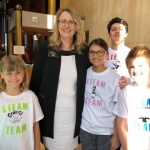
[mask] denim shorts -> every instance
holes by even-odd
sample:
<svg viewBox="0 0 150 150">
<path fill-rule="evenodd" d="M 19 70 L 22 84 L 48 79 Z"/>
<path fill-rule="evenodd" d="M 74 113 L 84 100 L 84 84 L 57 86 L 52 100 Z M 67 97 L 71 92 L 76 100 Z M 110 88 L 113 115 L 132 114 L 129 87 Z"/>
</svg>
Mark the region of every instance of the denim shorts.
<svg viewBox="0 0 150 150">
<path fill-rule="evenodd" d="M 82 150 L 110 150 L 111 146 L 111 139 L 112 135 L 97 135 L 89 133 L 81 129 L 80 130 L 80 139 Z"/>
</svg>

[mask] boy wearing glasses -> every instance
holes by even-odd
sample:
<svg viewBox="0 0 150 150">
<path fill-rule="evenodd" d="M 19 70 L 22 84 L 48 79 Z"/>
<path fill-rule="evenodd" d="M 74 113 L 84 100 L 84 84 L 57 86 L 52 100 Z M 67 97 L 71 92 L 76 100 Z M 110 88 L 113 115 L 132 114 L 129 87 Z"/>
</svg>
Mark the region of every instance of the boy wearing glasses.
<svg viewBox="0 0 150 150">
<path fill-rule="evenodd" d="M 105 63 L 106 66 L 116 71 L 119 75 L 124 76 L 125 76 L 129 77 L 128 71 L 125 63 L 125 59 L 128 54 L 130 50 L 125 44 L 125 40 L 128 34 L 128 24 L 124 19 L 117 17 L 116 17 L 109 21 L 109 22 L 107 26 L 108 33 L 111 41 L 111 46 L 108 50 L 109 54 L 108 55 L 107 61 Z"/>
<path fill-rule="evenodd" d="M 118 100 L 118 96 L 120 92 L 120 89 L 118 85 L 118 81 L 120 77 L 118 74 L 111 69 L 106 67 L 104 64 L 108 56 L 108 45 L 103 39 L 99 38 L 91 41 L 89 45 L 89 59 L 92 64 L 92 65 L 87 71 L 86 84 L 84 98 L 84 106 L 82 116 L 81 126 L 80 137 L 81 142 L 82 150 L 112 150 L 116 149 L 112 147 L 113 143 L 111 143 L 112 137 L 113 133 L 114 134 L 113 139 L 113 141 L 117 141 L 119 139 L 115 139 L 114 128 L 115 120 L 116 116 L 113 112 L 115 106 Z"/>
</svg>

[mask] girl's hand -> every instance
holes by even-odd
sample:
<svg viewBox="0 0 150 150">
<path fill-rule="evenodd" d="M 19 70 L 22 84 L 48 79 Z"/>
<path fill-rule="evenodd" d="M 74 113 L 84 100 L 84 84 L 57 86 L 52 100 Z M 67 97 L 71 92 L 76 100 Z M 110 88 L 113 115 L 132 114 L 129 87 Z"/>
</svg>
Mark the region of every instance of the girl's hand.
<svg viewBox="0 0 150 150">
<path fill-rule="evenodd" d="M 120 77 L 122 78 L 120 78 L 118 83 L 120 88 L 122 89 L 126 87 L 127 85 L 127 81 L 126 77 L 122 76 Z"/>
</svg>

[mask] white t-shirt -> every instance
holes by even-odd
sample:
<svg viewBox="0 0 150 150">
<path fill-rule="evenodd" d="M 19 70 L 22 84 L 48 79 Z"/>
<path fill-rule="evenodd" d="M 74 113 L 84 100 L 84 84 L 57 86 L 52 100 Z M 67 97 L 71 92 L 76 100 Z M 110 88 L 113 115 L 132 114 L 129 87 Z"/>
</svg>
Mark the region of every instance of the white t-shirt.
<svg viewBox="0 0 150 150">
<path fill-rule="evenodd" d="M 139 86 L 128 85 L 126 88 L 121 91 L 123 96 L 125 97 L 120 97 L 118 102 L 116 106 L 115 105 L 114 113 L 119 116 L 128 120 L 128 142 L 129 150 L 150 150 L 150 89 L 138 87 Z"/>
<path fill-rule="evenodd" d="M 99 73 L 93 71 L 91 66 L 87 71 L 87 74 L 84 101 L 84 106 L 82 115 L 82 119 L 81 128 L 86 131 L 93 134 L 102 135 L 110 135 L 113 133 L 114 125 L 115 114 L 113 114 L 113 110 L 115 105 L 118 100 L 118 96 L 120 89 L 118 85 L 118 81 L 120 77 L 119 75 L 109 68 L 103 72 Z"/>
<path fill-rule="evenodd" d="M 108 51 L 109 53 L 107 60 L 105 62 L 105 66 L 112 69 L 116 71 L 119 75 L 129 77 L 128 71 L 126 65 L 125 60 L 130 50 L 128 47 L 125 46 L 121 47 L 121 48 L 117 50 L 114 50 L 111 48 L 110 47 Z"/>
<path fill-rule="evenodd" d="M 40 106 L 37 98 L 33 92 L 29 90 L 28 90 L 16 96 L 12 96 L 8 95 L 4 92 L 0 93 L 0 150 L 34 150 L 34 138 L 33 127 L 33 123 L 38 121 L 40 120 L 44 117 Z"/>
</svg>

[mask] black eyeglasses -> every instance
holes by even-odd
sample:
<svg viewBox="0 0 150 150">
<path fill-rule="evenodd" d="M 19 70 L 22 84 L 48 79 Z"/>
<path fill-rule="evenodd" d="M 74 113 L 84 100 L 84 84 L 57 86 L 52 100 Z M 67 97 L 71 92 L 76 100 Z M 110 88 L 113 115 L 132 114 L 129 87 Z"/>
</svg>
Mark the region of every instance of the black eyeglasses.
<svg viewBox="0 0 150 150">
<path fill-rule="evenodd" d="M 100 50 L 98 51 L 89 50 L 89 56 L 91 57 L 95 56 L 96 53 L 96 57 L 97 56 L 100 57 L 98 56 L 103 56 L 108 52 Z"/>
<path fill-rule="evenodd" d="M 75 25 L 77 23 L 73 20 L 67 20 L 69 21 L 62 19 L 64 20 L 58 20 L 58 22 L 62 25 L 66 25 L 67 24 L 71 26 Z"/>
</svg>

